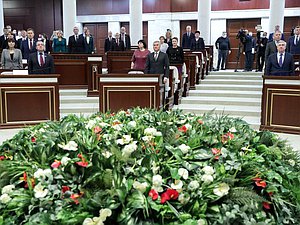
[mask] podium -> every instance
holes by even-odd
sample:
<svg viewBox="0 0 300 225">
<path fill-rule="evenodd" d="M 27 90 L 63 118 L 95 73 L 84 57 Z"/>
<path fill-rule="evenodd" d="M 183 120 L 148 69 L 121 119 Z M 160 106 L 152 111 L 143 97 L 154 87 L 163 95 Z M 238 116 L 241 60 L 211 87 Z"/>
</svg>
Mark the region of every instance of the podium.
<svg viewBox="0 0 300 225">
<path fill-rule="evenodd" d="M 58 82 L 59 74 L 36 74 L 34 75 L 0 75 L 0 128 L 13 128 L 22 127 L 52 120 L 59 120 L 59 87 Z"/>
<path fill-rule="evenodd" d="M 282 132 L 296 134 L 300 134 L 300 76 L 264 76 L 263 79 L 262 111 L 261 118 L 261 123 L 260 130 L 268 130 L 276 132 Z"/>
</svg>

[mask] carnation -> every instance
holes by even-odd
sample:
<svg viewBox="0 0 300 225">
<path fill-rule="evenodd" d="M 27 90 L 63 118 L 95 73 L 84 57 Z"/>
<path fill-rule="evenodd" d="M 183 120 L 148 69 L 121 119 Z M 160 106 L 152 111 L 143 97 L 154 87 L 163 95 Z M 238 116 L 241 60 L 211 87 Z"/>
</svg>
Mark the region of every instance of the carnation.
<svg viewBox="0 0 300 225">
<path fill-rule="evenodd" d="M 178 175 L 182 177 L 182 178 L 186 180 L 187 178 L 188 180 L 189 173 L 187 172 L 189 171 L 183 168 L 180 168 L 178 171 Z"/>
<path fill-rule="evenodd" d="M 216 188 L 213 189 L 213 193 L 218 196 L 221 197 L 222 197 L 228 194 L 228 193 L 230 189 L 229 185 L 225 183 L 223 183 L 219 184 Z"/>
<path fill-rule="evenodd" d="M 11 193 L 14 188 L 15 190 L 15 185 L 7 185 L 3 187 L 2 190 L 2 194 L 10 194 Z"/>
<path fill-rule="evenodd" d="M 188 186 L 188 189 L 192 191 L 198 189 L 200 185 L 198 181 L 194 180 L 195 181 L 191 181 Z"/>
<path fill-rule="evenodd" d="M 213 167 L 209 166 L 206 166 L 201 170 L 204 171 L 205 174 L 209 175 L 213 175 L 214 173 L 215 172 Z"/>
<path fill-rule="evenodd" d="M 3 204 L 8 204 L 6 203 L 10 202 L 10 201 L 12 198 L 6 193 L 4 195 L 3 193 L 0 197 L 0 202 Z"/>
<path fill-rule="evenodd" d="M 190 149 L 190 147 L 184 144 L 182 144 L 179 146 L 178 147 L 182 152 L 184 154 L 188 153 Z"/>
<path fill-rule="evenodd" d="M 212 175 L 204 174 L 201 179 L 204 183 L 208 184 L 212 182 L 213 182 L 214 179 Z"/>
</svg>

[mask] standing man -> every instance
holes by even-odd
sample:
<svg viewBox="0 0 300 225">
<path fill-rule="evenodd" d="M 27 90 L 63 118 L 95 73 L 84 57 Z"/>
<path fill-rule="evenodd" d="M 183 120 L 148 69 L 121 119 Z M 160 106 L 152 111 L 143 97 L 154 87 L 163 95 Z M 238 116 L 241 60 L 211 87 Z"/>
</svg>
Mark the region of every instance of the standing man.
<svg viewBox="0 0 300 225">
<path fill-rule="evenodd" d="M 245 39 L 244 49 L 245 59 L 245 65 L 244 72 L 251 71 L 252 71 L 253 59 L 254 48 L 253 43 L 253 39 L 251 33 L 249 34 L 248 30 L 245 30 L 246 34 Z"/>
<path fill-rule="evenodd" d="M 37 52 L 33 53 L 30 54 L 28 62 L 28 70 L 29 74 L 53 74 L 54 72 L 54 64 L 53 57 L 44 52 L 45 50 L 44 42 L 42 41 L 37 41 L 36 46 L 36 48 Z"/>
<path fill-rule="evenodd" d="M 284 40 L 284 34 L 280 31 L 280 26 L 278 25 L 276 25 L 273 33 L 270 33 L 268 41 L 271 42 L 272 42 L 274 38 L 274 34 L 279 31 L 281 33 L 282 33 L 281 38 L 281 40 Z"/>
<path fill-rule="evenodd" d="M 120 32 L 120 41 L 121 39 L 124 43 L 125 52 L 126 50 L 130 50 L 131 48 L 131 44 L 130 37 L 127 33 L 126 35 L 126 29 L 125 27 L 121 27 Z"/>
<path fill-rule="evenodd" d="M 105 53 L 109 51 L 110 51 L 111 47 L 113 42 L 115 42 L 115 38 L 112 37 L 112 33 L 110 30 L 108 33 L 108 36 L 105 40 Z"/>
<path fill-rule="evenodd" d="M 167 54 L 160 51 L 160 42 L 158 41 L 154 41 L 153 46 L 153 50 L 155 51 L 149 54 L 148 54 L 146 62 L 145 73 L 148 74 L 163 74 L 163 81 L 165 84 L 168 80 L 169 76 L 169 60 Z"/>
<path fill-rule="evenodd" d="M 34 39 L 34 30 L 32 28 L 28 28 L 27 31 L 27 40 L 26 38 L 23 42 L 22 40 L 21 48 L 23 59 L 27 59 L 28 60 L 30 54 L 36 52 L 36 41 Z"/>
<path fill-rule="evenodd" d="M 293 76 L 294 74 L 294 64 L 293 55 L 287 52 L 285 52 L 286 46 L 286 42 L 282 40 L 280 40 L 277 46 L 277 53 L 271 54 L 269 57 L 266 68 L 266 75 L 277 76 Z"/>
<path fill-rule="evenodd" d="M 191 48 L 192 40 L 195 39 L 195 34 L 191 32 L 191 26 L 187 26 L 186 29 L 186 33 L 183 34 L 182 41 L 182 46 L 180 46 L 184 49 L 189 49 Z"/>
<path fill-rule="evenodd" d="M 294 55 L 295 54 L 300 54 L 300 26 L 296 26 L 294 30 L 294 36 L 289 37 L 289 39 L 287 43 L 287 51 L 292 54 Z"/>
<path fill-rule="evenodd" d="M 3 44 L 7 38 L 7 35 L 8 31 L 6 27 L 4 27 L 3 30 L 3 35 L 0 36 L 0 47 L 1 49 Z"/>
<path fill-rule="evenodd" d="M 228 54 L 232 53 L 231 52 L 230 41 L 225 30 L 224 32 L 223 30 L 222 35 L 222 36 L 217 39 L 215 43 L 216 49 L 218 49 L 218 62 L 216 71 L 218 71 L 220 68 L 220 63 L 221 65 L 221 70 L 225 70 L 226 68 L 226 62 Z M 222 64 L 221 62 L 222 60 Z"/>
<path fill-rule="evenodd" d="M 195 37 L 192 41 L 191 43 L 191 47 L 190 50 L 193 51 L 200 51 L 205 50 L 205 44 L 203 38 L 200 37 L 200 31 L 196 31 L 195 33 Z"/>
<path fill-rule="evenodd" d="M 263 35 L 257 39 L 256 44 L 256 46 L 257 60 L 256 59 L 257 68 L 256 72 L 262 72 L 262 71 L 264 64 L 265 60 L 265 56 L 266 46 L 268 42 L 267 33 L 268 32 L 263 32 Z"/>
<path fill-rule="evenodd" d="M 25 41 L 27 37 L 27 32 L 25 30 L 21 30 L 21 39 L 20 37 L 17 41 L 17 45 L 19 49 L 23 48 L 21 46 L 23 41 Z"/>
<path fill-rule="evenodd" d="M 112 42 L 111 49 L 109 50 L 114 51 L 125 51 L 124 43 L 120 38 L 120 34 L 118 33 L 115 34 L 115 40 Z"/>
<path fill-rule="evenodd" d="M 93 54 L 94 52 L 94 40 L 92 34 L 91 36 L 90 31 L 88 28 L 85 32 L 84 41 L 85 49 L 85 53 L 89 54 Z"/>
<path fill-rule="evenodd" d="M 72 54 L 80 53 L 84 53 L 85 51 L 84 43 L 84 39 L 83 35 L 79 35 L 79 29 L 76 25 L 73 29 L 73 31 L 74 35 L 70 36 L 68 42 L 68 49 L 69 53 L 74 53 Z"/>
<path fill-rule="evenodd" d="M 280 31 L 276 31 L 273 36 L 273 40 L 274 39 L 272 42 L 268 42 L 266 47 L 265 56 L 265 61 L 267 65 L 268 57 L 272 54 L 273 54 L 277 52 L 277 46 L 279 42 L 281 39 L 281 33 Z"/>
</svg>

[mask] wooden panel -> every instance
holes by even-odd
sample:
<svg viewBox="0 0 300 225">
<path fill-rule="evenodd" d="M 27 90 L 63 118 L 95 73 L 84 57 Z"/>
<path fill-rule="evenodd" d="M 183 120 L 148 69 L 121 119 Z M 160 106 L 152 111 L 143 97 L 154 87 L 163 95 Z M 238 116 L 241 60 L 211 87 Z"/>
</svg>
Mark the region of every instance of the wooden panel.
<svg viewBox="0 0 300 225">
<path fill-rule="evenodd" d="M 189 26 L 187 25 L 191 26 L 192 32 L 194 33 L 197 29 L 197 20 L 184 20 L 180 21 L 180 39 L 182 43 L 182 37 L 185 32 L 186 34 L 186 26 Z M 181 45 L 181 43 L 178 44 Z"/>
<path fill-rule="evenodd" d="M 283 33 L 284 31 L 285 41 L 286 39 L 286 42 L 291 35 L 291 31 L 293 27 L 300 26 L 300 18 L 299 16 L 297 17 L 285 17 L 284 20 L 284 28 Z"/>
<path fill-rule="evenodd" d="M 77 11 L 77 15 L 99 15 L 118 14 L 128 14 L 129 12 L 129 0 L 88 0 L 86 1 L 78 0 L 76 1 L 77 7 L 76 6 Z"/>
<path fill-rule="evenodd" d="M 285 0 L 285 7 L 288 8 L 296 7 L 300 7 L 300 1 L 298 0 Z"/>
<path fill-rule="evenodd" d="M 194 12 L 198 11 L 198 0 L 190 0 L 186 1 L 178 0 L 172 0 L 171 3 L 171 12 Z"/>
<path fill-rule="evenodd" d="M 146 13 L 153 13 L 166 12 L 170 12 L 171 10 L 171 0 L 163 0 L 165 1 L 157 0 L 143 0 L 143 12 Z M 183 2 L 188 2 L 186 1 L 185 1 Z"/>
<path fill-rule="evenodd" d="M 229 39 L 230 37 L 231 51 L 232 51 L 228 58 L 226 68 L 229 69 L 235 69 L 236 67 L 236 61 L 238 50 L 239 39 L 236 39 L 236 36 L 241 27 L 242 28 L 243 28 L 253 32 L 253 36 L 255 39 L 256 35 L 255 26 L 262 23 L 260 18 L 255 18 L 253 19 L 233 19 L 227 20 L 227 32 Z M 240 62 L 238 66 L 238 69 L 242 69 L 244 68 L 244 64 L 245 58 L 243 54 L 241 54 L 240 57 Z M 256 64 L 254 58 L 253 69 L 255 69 Z"/>
<path fill-rule="evenodd" d="M 251 0 L 247 1 L 233 0 L 227 1 L 229 0 L 211 0 L 212 11 L 232 10 L 236 10 L 257 9 L 268 9 L 269 7 L 269 1 L 267 0 Z"/>
<path fill-rule="evenodd" d="M 129 70 L 130 72 L 131 64 L 131 58 L 133 54 L 133 51 L 120 52 L 116 52 L 111 51 L 107 52 L 107 64 L 108 72 L 111 73 L 128 73 Z"/>
<path fill-rule="evenodd" d="M 129 22 L 120 22 L 120 28 L 123 27 L 125 27 L 126 31 L 127 34 L 130 35 L 130 26 Z"/>
<path fill-rule="evenodd" d="M 147 48 L 149 49 L 148 36 L 148 21 L 143 21 L 143 39 L 146 43 L 147 44 Z M 131 44 L 133 44 L 132 42 Z"/>
</svg>

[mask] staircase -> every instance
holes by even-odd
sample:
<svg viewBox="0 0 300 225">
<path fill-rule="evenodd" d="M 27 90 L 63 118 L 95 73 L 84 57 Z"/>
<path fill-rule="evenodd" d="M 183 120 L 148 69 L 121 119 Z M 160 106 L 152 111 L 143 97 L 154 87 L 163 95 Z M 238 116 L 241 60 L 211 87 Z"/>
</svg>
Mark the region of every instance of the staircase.
<svg viewBox="0 0 300 225">
<path fill-rule="evenodd" d="M 238 117 L 242 118 L 251 125 L 251 128 L 258 129 L 260 125 L 261 104 L 262 86 L 262 74 L 253 72 L 235 72 L 226 70 L 226 71 L 211 72 L 199 85 L 196 85 L 196 90 L 190 90 L 189 96 L 182 99 L 181 104 L 175 107 L 181 109 L 185 112 L 190 112 L 199 115 L 213 111 L 218 114 L 227 114 L 233 117 Z"/>
<path fill-rule="evenodd" d="M 59 90 L 60 100 L 60 118 L 62 118 L 70 114 L 88 116 L 99 111 L 99 97 L 87 97 L 87 89 L 61 89 Z"/>
</svg>

